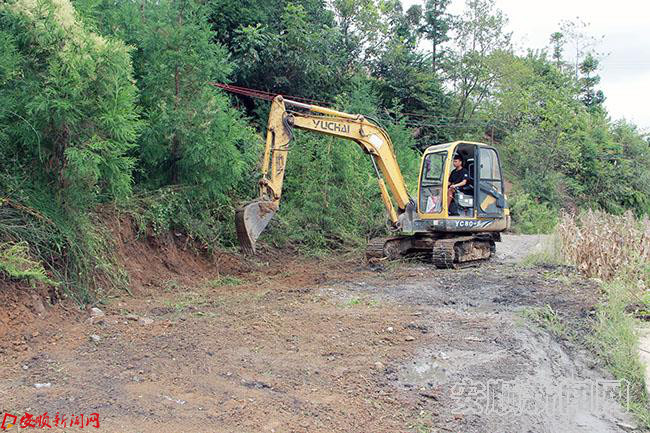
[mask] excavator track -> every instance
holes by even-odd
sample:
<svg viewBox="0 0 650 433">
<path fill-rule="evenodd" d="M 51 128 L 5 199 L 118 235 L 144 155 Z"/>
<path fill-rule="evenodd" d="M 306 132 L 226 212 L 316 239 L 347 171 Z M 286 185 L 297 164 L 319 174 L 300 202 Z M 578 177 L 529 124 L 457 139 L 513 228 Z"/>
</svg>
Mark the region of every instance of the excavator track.
<svg viewBox="0 0 650 433">
<path fill-rule="evenodd" d="M 402 254 L 400 250 L 400 242 L 405 238 L 401 237 L 381 237 L 369 240 L 366 249 L 366 258 L 368 262 L 375 262 L 386 259 L 392 260 L 400 258 Z"/>
<path fill-rule="evenodd" d="M 494 240 L 470 236 L 455 237 L 438 239 L 427 237 L 401 237 L 387 237 L 375 238 L 369 241 L 366 250 L 366 258 L 369 263 L 375 263 L 385 260 L 394 260 L 409 256 L 423 255 L 431 258 L 431 262 L 438 268 L 445 269 L 457 269 L 475 266 L 490 259 L 495 250 Z"/>
<path fill-rule="evenodd" d="M 490 259 L 495 249 L 494 241 L 479 239 L 471 236 L 466 237 L 454 238 L 436 240 L 431 256 L 432 262 L 438 269 L 457 269 L 476 266 Z"/>
</svg>

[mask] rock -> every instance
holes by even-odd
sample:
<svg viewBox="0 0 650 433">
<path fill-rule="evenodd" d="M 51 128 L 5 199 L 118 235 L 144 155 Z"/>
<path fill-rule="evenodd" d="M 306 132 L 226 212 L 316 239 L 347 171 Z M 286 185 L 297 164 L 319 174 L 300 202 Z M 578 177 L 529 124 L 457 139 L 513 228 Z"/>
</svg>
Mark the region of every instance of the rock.
<svg viewBox="0 0 650 433">
<path fill-rule="evenodd" d="M 94 334 L 90 336 L 90 340 L 95 343 L 99 343 L 101 341 L 101 337 L 98 335 Z"/>
<path fill-rule="evenodd" d="M 94 307 L 90 309 L 90 314 L 91 318 L 97 318 L 104 317 L 105 315 L 105 313 L 100 309 L 96 307 Z"/>
<path fill-rule="evenodd" d="M 127 314 L 125 317 L 125 319 L 133 321 L 138 321 L 139 319 L 139 317 L 137 315 L 133 314 Z"/>
<path fill-rule="evenodd" d="M 22 368 L 24 370 L 28 370 L 29 368 L 29 366 L 27 365 L 23 365 Z"/>
<path fill-rule="evenodd" d="M 405 341 L 413 341 L 416 339 L 412 336 L 406 336 L 405 339 Z"/>
<path fill-rule="evenodd" d="M 32 295 L 32 304 L 31 306 L 33 310 L 36 314 L 40 314 L 45 312 L 45 308 L 42 300 L 39 296 L 35 295 Z"/>
<path fill-rule="evenodd" d="M 384 368 L 384 364 L 382 362 L 378 361 L 374 363 L 375 367 L 379 370 L 383 370 Z"/>
<path fill-rule="evenodd" d="M 180 399 L 175 399 L 169 396 L 165 395 L 163 395 L 164 399 L 170 401 L 174 402 L 180 405 L 183 405 L 187 403 L 187 401 Z"/>
<path fill-rule="evenodd" d="M 637 429 L 637 427 L 633 425 L 621 421 L 617 421 L 616 423 L 618 427 L 619 427 L 627 431 L 632 431 Z"/>
<path fill-rule="evenodd" d="M 50 388 L 52 384 L 50 383 L 38 383 L 34 384 L 35 389 Z"/>
<path fill-rule="evenodd" d="M 387 330 L 388 332 L 392 333 L 394 330 L 394 328 L 392 327 L 388 327 Z"/>
<path fill-rule="evenodd" d="M 150 325 L 154 323 L 154 320 L 150 318 L 144 317 L 142 319 L 141 317 L 138 321 L 141 325 L 146 326 Z"/>
</svg>

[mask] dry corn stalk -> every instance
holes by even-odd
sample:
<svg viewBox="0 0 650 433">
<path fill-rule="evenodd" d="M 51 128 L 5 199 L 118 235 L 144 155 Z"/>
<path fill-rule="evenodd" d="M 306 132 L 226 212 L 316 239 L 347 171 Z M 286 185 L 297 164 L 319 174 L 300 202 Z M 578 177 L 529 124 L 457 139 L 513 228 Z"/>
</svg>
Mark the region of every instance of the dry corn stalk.
<svg viewBox="0 0 650 433">
<path fill-rule="evenodd" d="M 587 276 L 610 280 L 622 272 L 631 273 L 630 277 L 639 280 L 643 279 L 643 273 L 650 262 L 650 222 L 647 217 L 641 220 L 636 219 L 630 211 L 618 217 L 604 212 L 591 210 L 577 216 L 564 214 L 556 229 L 559 237 L 564 257 L 576 265 L 580 272 Z"/>
</svg>

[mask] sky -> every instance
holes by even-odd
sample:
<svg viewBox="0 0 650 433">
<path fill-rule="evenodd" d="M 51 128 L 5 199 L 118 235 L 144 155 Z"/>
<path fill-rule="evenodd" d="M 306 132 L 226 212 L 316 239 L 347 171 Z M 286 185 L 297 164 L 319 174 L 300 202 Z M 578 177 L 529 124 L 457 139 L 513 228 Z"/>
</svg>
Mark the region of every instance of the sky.
<svg viewBox="0 0 650 433">
<path fill-rule="evenodd" d="M 603 37 L 596 50 L 604 54 L 601 60 L 599 74 L 601 78 L 600 89 L 605 93 L 606 99 L 605 105 L 613 120 L 623 118 L 634 123 L 646 132 L 650 132 L 650 24 L 650 2 L 639 0 L 618 0 L 614 2 L 599 0 L 546 0 L 542 1 L 518 0 L 494 0 L 495 5 L 509 17 L 508 31 L 513 32 L 513 40 L 515 47 L 536 48 L 548 47 L 550 34 L 558 30 L 560 21 L 565 20 L 574 20 L 578 17 L 589 25 L 586 32 L 598 38 Z M 464 0 L 451 0 L 450 13 L 460 14 L 464 7 Z M 406 9 L 414 4 L 422 4 L 424 0 L 401 0 Z M 568 45 L 565 49 L 566 60 L 571 60 Z"/>
</svg>

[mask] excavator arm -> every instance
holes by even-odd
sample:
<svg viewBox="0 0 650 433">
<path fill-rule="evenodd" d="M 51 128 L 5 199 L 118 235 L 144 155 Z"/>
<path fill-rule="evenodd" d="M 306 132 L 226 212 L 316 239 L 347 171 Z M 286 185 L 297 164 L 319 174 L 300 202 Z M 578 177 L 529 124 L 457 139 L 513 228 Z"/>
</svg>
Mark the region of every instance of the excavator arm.
<svg viewBox="0 0 650 433">
<path fill-rule="evenodd" d="M 256 240 L 268 224 L 279 207 L 290 142 L 293 136 L 293 127 L 347 139 L 354 141 L 370 156 L 377 176 L 380 191 L 389 219 L 395 229 L 401 228 L 402 222 L 400 216 L 413 207 L 413 202 L 409 195 L 389 137 L 385 130 L 361 116 L 337 111 L 323 107 L 286 100 L 279 95 L 273 99 L 268 121 L 265 151 L 262 164 L 262 177 L 260 181 L 260 198 L 236 210 L 236 222 L 237 234 L 242 250 L 251 253 L 255 251 Z M 306 112 L 298 112 L 286 110 L 288 105 L 306 110 Z M 397 211 L 391 200 L 391 194 L 397 205 Z"/>
</svg>

